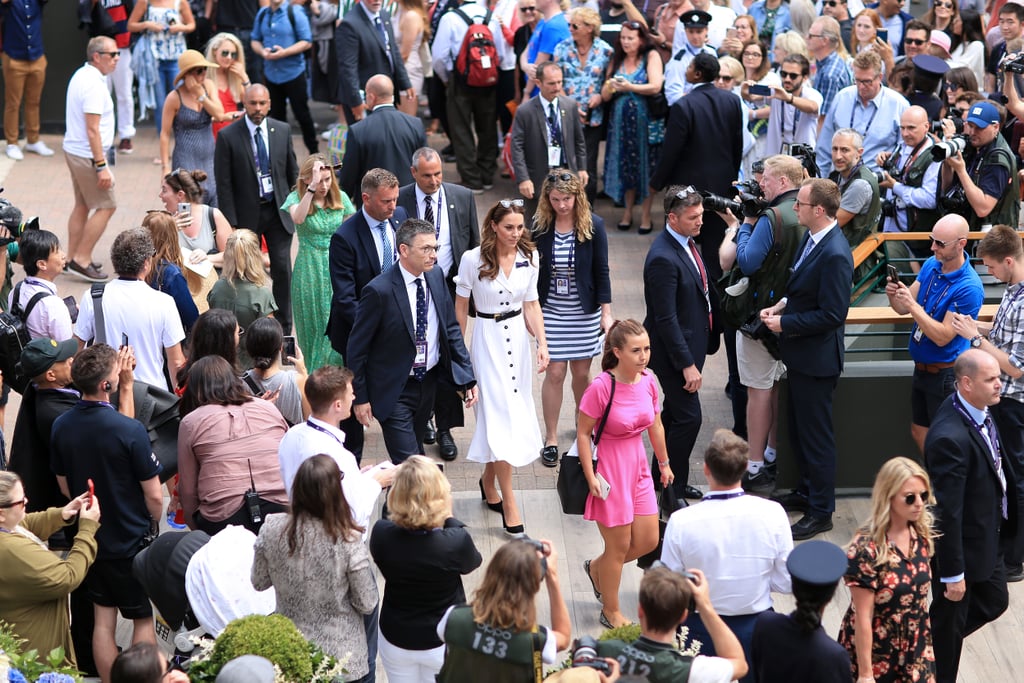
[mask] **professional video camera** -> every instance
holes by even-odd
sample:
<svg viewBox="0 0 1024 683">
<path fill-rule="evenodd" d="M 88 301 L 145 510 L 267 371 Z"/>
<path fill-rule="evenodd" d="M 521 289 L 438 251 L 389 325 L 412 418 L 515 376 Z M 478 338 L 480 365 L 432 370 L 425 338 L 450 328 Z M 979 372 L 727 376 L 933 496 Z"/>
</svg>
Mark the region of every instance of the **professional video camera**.
<svg viewBox="0 0 1024 683">
<path fill-rule="evenodd" d="M 589 667 L 607 675 L 611 673 L 609 664 L 601 658 L 597 657 L 597 640 L 590 636 L 582 636 L 574 642 L 572 654 L 572 667 Z"/>
<path fill-rule="evenodd" d="M 999 71 L 1007 71 L 1018 74 L 1024 74 L 1024 52 L 1014 52 L 1006 55 L 999 61 L 998 68 Z"/>
<path fill-rule="evenodd" d="M 936 161 L 942 161 L 964 151 L 968 143 L 967 138 L 963 135 L 956 135 L 948 140 L 934 144 L 931 149 L 932 158 Z"/>
<path fill-rule="evenodd" d="M 32 217 L 24 219 L 22 211 L 16 207 L 7 199 L 0 197 L 0 224 L 9 231 L 10 236 L 6 237 L 0 237 L 0 246 L 5 246 L 19 239 L 25 230 L 39 229 L 39 221 L 38 217 Z M 0 192 L 3 192 L 3 188 L 0 188 Z"/>
</svg>

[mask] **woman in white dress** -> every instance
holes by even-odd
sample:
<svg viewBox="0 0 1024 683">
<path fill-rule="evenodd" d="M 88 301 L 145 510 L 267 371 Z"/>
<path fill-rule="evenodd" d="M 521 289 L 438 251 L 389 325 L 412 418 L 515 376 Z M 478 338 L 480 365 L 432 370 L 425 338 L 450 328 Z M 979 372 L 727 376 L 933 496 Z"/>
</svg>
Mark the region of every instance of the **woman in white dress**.
<svg viewBox="0 0 1024 683">
<path fill-rule="evenodd" d="M 504 531 L 514 536 L 524 535 L 524 528 L 512 487 L 513 468 L 527 465 L 538 457 L 542 441 L 533 398 L 533 360 L 529 334 L 537 339 L 536 362 L 538 374 L 544 372 L 549 360 L 542 313 L 537 289 L 538 259 L 525 224 L 523 199 L 502 200 L 489 211 L 481 226 L 481 246 L 464 253 L 458 273 L 456 295 L 456 315 L 465 336 L 471 294 L 476 308 L 476 321 L 470 345 L 470 352 L 480 391 L 476 411 L 477 427 L 469 447 L 468 460 L 486 464 L 480 484 L 485 500 L 497 498 L 496 479 L 500 492 Z"/>
</svg>

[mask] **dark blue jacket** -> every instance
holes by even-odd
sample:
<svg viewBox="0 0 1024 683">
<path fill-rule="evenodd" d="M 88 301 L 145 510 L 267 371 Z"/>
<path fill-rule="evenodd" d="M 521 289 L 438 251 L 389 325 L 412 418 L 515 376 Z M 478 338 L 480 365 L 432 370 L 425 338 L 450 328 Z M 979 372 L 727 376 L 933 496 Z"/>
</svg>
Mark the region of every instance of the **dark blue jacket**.
<svg viewBox="0 0 1024 683">
<path fill-rule="evenodd" d="M 592 313 L 600 308 L 600 304 L 611 303 L 611 287 L 608 264 L 608 244 L 603 220 L 595 214 L 591 216 L 593 221 L 593 230 L 591 239 L 582 243 L 575 241 L 574 267 L 578 296 L 584 313 Z M 541 305 L 546 303 L 552 280 L 552 271 L 551 266 L 554 241 L 554 229 L 550 228 L 544 232 L 534 234 L 535 243 L 540 255 L 540 267 L 538 281 L 538 292 Z"/>
</svg>

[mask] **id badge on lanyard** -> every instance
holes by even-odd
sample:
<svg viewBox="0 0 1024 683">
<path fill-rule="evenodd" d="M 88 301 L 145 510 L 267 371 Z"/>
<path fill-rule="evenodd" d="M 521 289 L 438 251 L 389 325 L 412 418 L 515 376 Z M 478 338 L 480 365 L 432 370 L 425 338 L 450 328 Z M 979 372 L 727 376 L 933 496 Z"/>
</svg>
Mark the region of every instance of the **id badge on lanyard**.
<svg viewBox="0 0 1024 683">
<path fill-rule="evenodd" d="M 260 190 L 262 195 L 268 195 L 273 193 L 274 189 L 272 177 L 270 173 L 263 173 L 259 175 Z"/>
<path fill-rule="evenodd" d="M 427 366 L 428 348 L 427 340 L 415 341 L 415 356 L 413 366 L 415 368 L 424 368 Z"/>
</svg>

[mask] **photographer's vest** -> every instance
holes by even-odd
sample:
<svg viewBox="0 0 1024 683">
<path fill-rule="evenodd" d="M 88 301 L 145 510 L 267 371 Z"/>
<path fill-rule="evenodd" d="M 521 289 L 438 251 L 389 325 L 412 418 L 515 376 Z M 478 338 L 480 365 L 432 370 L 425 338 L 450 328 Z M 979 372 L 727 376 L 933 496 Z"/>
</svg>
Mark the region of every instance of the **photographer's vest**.
<svg viewBox="0 0 1024 683">
<path fill-rule="evenodd" d="M 904 208 L 907 216 L 907 230 L 911 232 L 929 232 L 943 213 L 940 209 L 924 209 L 908 205 Z M 926 171 L 934 161 L 930 152 L 931 146 L 920 152 L 903 174 L 902 178 L 898 179 L 901 184 L 914 188 L 922 187 Z M 933 188 L 938 198 L 939 187 Z"/>
<path fill-rule="evenodd" d="M 971 231 L 979 231 L 983 225 L 994 225 L 1003 224 L 1008 225 L 1016 229 L 1018 224 L 1020 193 L 1016 161 L 1002 135 L 997 135 L 989 150 L 970 174 L 972 180 L 976 185 L 984 169 L 993 165 L 1000 166 L 1009 170 L 1009 184 L 990 213 L 983 218 L 979 218 L 968 203 L 967 209 L 967 217 Z"/>
<path fill-rule="evenodd" d="M 636 681 L 644 681 L 648 683 L 688 683 L 694 657 L 683 654 L 670 645 L 654 641 L 642 636 L 630 644 L 617 640 L 599 641 L 597 645 L 598 656 L 616 659 L 620 663 L 621 680 Z"/>
<path fill-rule="evenodd" d="M 446 651 L 444 663 L 437 677 L 438 683 L 458 683 L 471 680 L 487 681 L 487 683 L 535 683 L 534 655 L 535 646 L 539 656 L 547 637 L 547 629 L 539 625 L 538 632 L 514 632 L 476 623 L 473 618 L 472 608 L 467 606 L 453 608 L 445 625 L 444 637 Z"/>
<path fill-rule="evenodd" d="M 797 190 L 792 190 L 777 199 L 778 203 L 762 211 L 761 216 L 766 217 L 771 225 L 773 237 L 773 244 L 760 267 L 750 278 L 750 286 L 753 291 L 753 310 L 757 311 L 775 305 L 785 294 L 785 289 L 798 248 L 807 230 L 800 222 L 796 215 L 794 206 Z"/>
<path fill-rule="evenodd" d="M 856 179 L 862 179 L 870 185 L 872 192 L 872 200 L 866 213 L 856 215 L 841 229 L 849 244 L 852 251 L 872 233 L 877 231 L 881 214 L 881 199 L 877 179 L 874 173 L 860 161 L 848 178 L 844 180 L 837 172 L 832 174 L 832 179 L 838 184 L 841 193 L 845 192 L 846 187 Z"/>
</svg>

